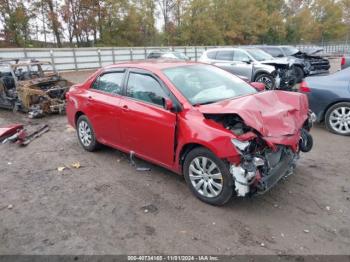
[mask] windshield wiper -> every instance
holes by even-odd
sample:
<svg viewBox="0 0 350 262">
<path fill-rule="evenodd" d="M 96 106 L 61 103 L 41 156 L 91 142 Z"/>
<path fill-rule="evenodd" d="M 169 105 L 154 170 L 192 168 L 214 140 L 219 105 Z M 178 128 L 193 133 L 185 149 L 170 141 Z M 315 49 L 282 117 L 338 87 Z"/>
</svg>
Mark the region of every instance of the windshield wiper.
<svg viewBox="0 0 350 262">
<path fill-rule="evenodd" d="M 205 105 L 213 103 L 220 101 L 219 100 L 215 100 L 213 101 L 208 101 L 200 103 L 197 103 L 192 106 L 195 106 Z"/>
</svg>

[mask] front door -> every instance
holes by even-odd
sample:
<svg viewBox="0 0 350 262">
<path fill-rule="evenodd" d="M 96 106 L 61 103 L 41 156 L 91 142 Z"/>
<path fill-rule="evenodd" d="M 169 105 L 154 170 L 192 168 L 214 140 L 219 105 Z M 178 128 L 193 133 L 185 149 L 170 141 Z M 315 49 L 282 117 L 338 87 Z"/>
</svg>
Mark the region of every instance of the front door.
<svg viewBox="0 0 350 262">
<path fill-rule="evenodd" d="M 164 98 L 169 98 L 169 92 L 165 86 L 155 76 L 150 73 L 141 71 L 130 71 L 128 77 L 126 88 L 126 95 L 121 102 L 122 114 L 121 126 L 122 134 L 123 147 L 129 151 L 133 151 L 138 155 L 148 160 L 171 167 L 174 160 L 174 141 L 175 135 L 176 113 L 169 111 L 164 108 Z"/>
</svg>

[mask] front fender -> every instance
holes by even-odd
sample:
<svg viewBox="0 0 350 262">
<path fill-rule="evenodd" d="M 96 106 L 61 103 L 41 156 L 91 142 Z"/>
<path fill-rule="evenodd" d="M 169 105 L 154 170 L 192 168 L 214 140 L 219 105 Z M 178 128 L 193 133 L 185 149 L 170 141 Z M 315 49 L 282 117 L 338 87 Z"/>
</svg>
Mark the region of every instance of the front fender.
<svg viewBox="0 0 350 262">
<path fill-rule="evenodd" d="M 176 162 L 177 168 L 180 170 L 181 167 L 179 166 L 180 160 L 180 154 L 185 146 L 189 144 L 198 144 L 208 149 L 214 153 L 218 158 L 225 159 L 234 159 L 239 158 L 239 153 L 231 142 L 231 138 L 234 137 L 232 133 L 221 126 L 215 122 L 204 118 L 203 114 L 195 110 L 191 110 L 186 113 L 182 112 L 178 115 L 177 129 L 177 133 Z"/>
</svg>

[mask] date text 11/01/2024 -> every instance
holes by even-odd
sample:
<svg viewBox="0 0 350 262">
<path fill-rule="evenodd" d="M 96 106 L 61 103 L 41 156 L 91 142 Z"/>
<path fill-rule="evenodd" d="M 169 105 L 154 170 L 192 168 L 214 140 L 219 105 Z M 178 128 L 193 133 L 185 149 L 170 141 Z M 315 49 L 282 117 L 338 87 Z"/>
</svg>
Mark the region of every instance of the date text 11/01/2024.
<svg viewBox="0 0 350 262">
<path fill-rule="evenodd" d="M 206 255 L 188 256 L 176 256 L 178 255 L 164 256 L 158 255 L 154 256 L 150 255 L 145 255 L 147 256 L 128 256 L 127 259 L 129 261 L 217 261 L 219 257 L 215 256 Z"/>
</svg>

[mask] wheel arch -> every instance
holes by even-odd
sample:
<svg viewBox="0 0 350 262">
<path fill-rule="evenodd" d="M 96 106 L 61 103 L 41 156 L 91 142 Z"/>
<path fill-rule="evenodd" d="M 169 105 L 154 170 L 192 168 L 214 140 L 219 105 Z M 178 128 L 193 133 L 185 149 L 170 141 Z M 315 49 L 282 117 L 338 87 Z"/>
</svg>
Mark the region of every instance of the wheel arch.
<svg viewBox="0 0 350 262">
<path fill-rule="evenodd" d="M 202 147 L 207 148 L 209 151 L 210 149 L 203 145 L 198 143 L 186 143 L 188 144 L 184 144 L 181 149 L 179 155 L 179 162 L 180 166 L 182 166 L 185 159 L 188 153 L 195 148 Z"/>
<path fill-rule="evenodd" d="M 80 116 L 85 115 L 85 113 L 81 111 L 77 111 L 75 114 L 74 119 L 74 123 L 76 126 L 77 121 Z"/>
</svg>

